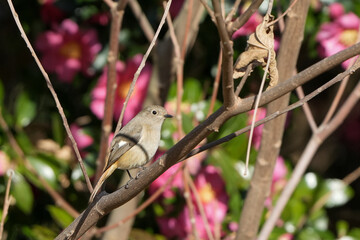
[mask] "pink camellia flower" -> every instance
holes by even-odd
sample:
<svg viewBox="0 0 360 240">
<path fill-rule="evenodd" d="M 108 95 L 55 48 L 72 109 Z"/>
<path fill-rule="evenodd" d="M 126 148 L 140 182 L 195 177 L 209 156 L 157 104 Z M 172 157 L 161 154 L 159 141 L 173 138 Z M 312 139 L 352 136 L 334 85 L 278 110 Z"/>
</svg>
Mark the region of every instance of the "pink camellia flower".
<svg viewBox="0 0 360 240">
<path fill-rule="evenodd" d="M 195 178 L 194 182 L 202 205 L 204 209 L 205 214 L 209 227 L 213 234 L 220 228 L 222 222 L 226 216 L 228 197 L 225 191 L 225 185 L 218 170 L 213 166 L 206 166 L 205 168 L 201 169 Z M 184 205 L 178 216 L 174 216 L 174 208 L 168 208 L 164 216 L 158 217 L 157 220 L 161 231 L 165 236 L 169 238 L 188 239 L 192 231 L 191 220 L 188 207 Z M 193 204 L 195 207 L 194 214 L 196 229 L 199 235 L 200 239 L 207 239 L 207 234 L 205 228 L 205 224 L 196 202 L 195 196 L 192 194 L 191 196 Z"/>
<path fill-rule="evenodd" d="M 262 133 L 263 125 L 261 125 L 259 126 L 254 128 L 253 134 L 252 143 L 255 149 L 259 149 L 261 143 L 261 139 Z M 266 117 L 266 109 L 264 108 L 258 108 L 256 116 L 256 121 L 260 120 Z M 248 112 L 248 123 L 250 126 L 253 118 L 254 110 L 252 110 Z"/>
<path fill-rule="evenodd" d="M 256 28 L 262 21 L 262 17 L 259 13 L 255 12 L 244 25 L 233 34 L 232 39 L 235 39 L 241 36 L 247 36 L 254 32 L 255 32 Z"/>
<path fill-rule="evenodd" d="M 70 129 L 76 142 L 79 149 L 80 153 L 82 157 L 86 156 L 87 152 L 86 153 L 85 149 L 93 144 L 93 138 L 89 135 L 84 132 L 84 130 L 77 125 L 75 124 L 71 124 Z"/>
<path fill-rule="evenodd" d="M 84 130 L 77 125 L 75 124 L 71 124 L 70 129 L 77 144 L 79 148 L 79 149 L 83 149 L 93 144 L 93 138 L 89 135 L 84 132 Z"/>
<path fill-rule="evenodd" d="M 36 47 L 42 54 L 41 61 L 45 69 L 50 72 L 56 73 L 60 81 L 69 83 L 73 81 L 75 74 L 81 71 L 84 75 L 91 75 L 90 67 L 96 55 L 100 51 L 101 46 L 98 40 L 96 31 L 91 29 L 89 30 L 81 30 L 77 24 L 70 19 L 66 19 L 52 31 L 47 31 L 39 36 L 36 41 Z"/>
<path fill-rule="evenodd" d="M 118 86 L 115 95 L 114 115 L 114 119 L 117 120 L 120 116 L 122 108 L 124 102 L 132 81 L 135 73 L 142 60 L 142 54 L 137 54 L 125 64 L 119 60 L 116 65 L 117 77 L 117 82 Z M 136 83 L 135 88 L 129 101 L 124 115 L 123 124 L 125 124 L 131 120 L 141 109 L 147 93 L 147 90 L 151 75 L 152 70 L 150 64 L 147 63 L 138 78 Z M 96 85 L 91 94 L 92 100 L 90 107 L 92 111 L 99 119 L 103 119 L 104 113 L 106 92 L 107 74 L 107 68 L 105 68 Z"/>
<path fill-rule="evenodd" d="M 360 24 L 360 18 L 353 13 L 344 14 L 344 10 L 342 5 L 338 3 L 335 3 L 329 6 L 330 15 L 333 19 L 332 18 L 332 22 L 322 24 L 316 38 L 319 43 L 319 53 L 321 57 L 327 57 L 333 55 L 342 50 L 346 48 L 355 44 L 358 36 L 358 31 Z M 346 69 L 350 64 L 352 59 L 349 59 L 341 64 Z"/>
<path fill-rule="evenodd" d="M 271 188 L 270 192 L 270 196 L 266 199 L 265 204 L 267 207 L 271 207 L 272 197 L 281 191 L 284 187 L 287 181 L 286 177 L 287 173 L 287 167 L 286 167 L 284 159 L 280 156 L 279 156 L 276 161 L 276 162 L 273 174 Z"/>
</svg>

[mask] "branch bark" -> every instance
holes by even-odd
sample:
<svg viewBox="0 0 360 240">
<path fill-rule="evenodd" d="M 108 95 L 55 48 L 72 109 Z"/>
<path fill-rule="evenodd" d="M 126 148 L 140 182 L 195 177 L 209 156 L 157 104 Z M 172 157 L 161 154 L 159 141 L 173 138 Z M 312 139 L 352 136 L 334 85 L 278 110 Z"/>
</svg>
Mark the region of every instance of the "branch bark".
<svg viewBox="0 0 360 240">
<path fill-rule="evenodd" d="M 58 235 L 56 239 L 77 239 L 81 236 L 100 219 L 114 209 L 122 205 L 134 197 L 145 188 L 153 181 L 170 167 L 183 158 L 206 137 L 213 132 L 218 130 L 224 122 L 226 122 L 231 117 L 250 110 L 253 106 L 256 97 L 251 97 L 244 99 L 237 98 L 233 107 L 225 109 L 224 107 L 219 108 L 216 112 L 209 116 L 205 121 L 200 124 L 169 150 L 158 160 L 140 174 L 139 178 L 129 182 L 128 189 L 122 188 L 110 194 L 101 192 L 93 202 L 82 212 L 80 216 L 73 221 L 63 232 Z M 360 43 L 353 46 L 340 52 L 317 63 L 284 82 L 264 92 L 260 101 L 260 105 L 266 104 L 276 99 L 293 90 L 297 87 L 307 82 L 311 79 L 341 63 L 345 60 L 354 56 L 360 54 Z"/>
<path fill-rule="evenodd" d="M 239 223 L 239 229 L 236 239 L 255 239 L 259 226 L 263 210 L 266 197 L 268 197 L 274 168 L 282 143 L 282 139 L 285 125 L 286 114 L 265 124 L 263 130 L 260 149 L 257 157 L 254 174 L 251 181 L 250 186 L 244 205 Z M 292 13 L 288 15 L 286 22 L 285 29 L 283 34 L 277 61 L 279 76 L 279 83 L 283 82 L 295 72 L 298 56 L 303 38 L 304 28 L 309 4 L 309 0 L 305 0 L 300 4 L 296 4 Z M 284 108 L 288 105 L 290 93 L 287 94 L 269 104 L 267 108 L 267 115 L 271 114 L 279 110 Z"/>
</svg>

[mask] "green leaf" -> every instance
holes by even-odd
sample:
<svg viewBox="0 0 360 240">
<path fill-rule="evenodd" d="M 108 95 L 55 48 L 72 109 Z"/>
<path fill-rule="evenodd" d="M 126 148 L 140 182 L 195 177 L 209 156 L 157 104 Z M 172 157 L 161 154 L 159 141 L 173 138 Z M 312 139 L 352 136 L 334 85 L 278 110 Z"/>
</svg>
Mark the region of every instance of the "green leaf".
<svg viewBox="0 0 360 240">
<path fill-rule="evenodd" d="M 16 125 L 19 127 L 24 127 L 30 124 L 31 122 L 34 118 L 36 114 L 36 104 L 31 100 L 26 92 L 22 92 L 18 97 L 16 100 L 15 108 L 16 116 Z"/>
<path fill-rule="evenodd" d="M 22 229 L 23 234 L 27 236 L 28 239 L 35 240 L 50 240 L 54 239 L 57 235 L 54 231 L 44 226 L 36 225 L 31 226 L 33 227 L 25 226 Z"/>
<path fill-rule="evenodd" d="M 48 205 L 47 208 L 47 209 L 50 213 L 50 214 L 57 224 L 58 224 L 63 228 L 64 228 L 71 224 L 71 223 L 74 219 L 72 216 L 62 209 L 58 207 L 52 205 Z"/>
<path fill-rule="evenodd" d="M 184 88 L 183 86 L 184 92 L 183 97 L 183 101 L 191 103 L 195 103 L 200 101 L 202 98 L 202 94 L 203 88 L 198 80 L 193 78 L 188 78 L 184 83 Z"/>
<path fill-rule="evenodd" d="M 64 141 L 64 130 L 62 122 L 58 113 L 54 113 L 51 115 L 52 129 L 53 138 L 60 146 L 63 145 Z"/>
<path fill-rule="evenodd" d="M 51 163 L 51 161 L 47 159 L 31 156 L 28 157 L 28 158 L 31 164 L 35 169 L 37 173 L 45 179 L 52 187 L 56 189 L 59 187 L 57 183 L 57 179 L 56 177 L 59 173 L 59 169 Z"/>
<path fill-rule="evenodd" d="M 30 214 L 32 210 L 34 200 L 32 191 L 30 186 L 23 176 L 17 172 L 16 171 L 13 177 L 11 191 L 11 195 L 16 199 L 16 203 L 17 207 L 25 213 Z"/>
<path fill-rule="evenodd" d="M 339 238 L 340 237 L 341 237 L 346 235 L 349 229 L 349 224 L 345 221 L 341 220 L 336 223 L 337 234 Z"/>
</svg>

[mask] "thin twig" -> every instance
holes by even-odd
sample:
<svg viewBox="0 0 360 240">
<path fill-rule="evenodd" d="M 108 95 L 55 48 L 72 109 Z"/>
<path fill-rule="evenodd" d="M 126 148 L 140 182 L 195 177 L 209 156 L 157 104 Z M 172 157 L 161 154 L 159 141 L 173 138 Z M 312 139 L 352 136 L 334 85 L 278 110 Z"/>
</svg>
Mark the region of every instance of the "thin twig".
<svg viewBox="0 0 360 240">
<path fill-rule="evenodd" d="M 10 130 L 6 122 L 3 117 L 2 112 L 0 107 L 0 125 L 1 127 L 4 131 L 8 139 L 11 146 L 22 161 L 25 166 L 31 173 L 35 175 L 37 179 L 38 179 L 57 205 L 62 208 L 75 218 L 80 214 L 67 202 L 63 199 L 61 195 L 54 190 L 51 186 L 35 169 L 27 158 L 17 142 L 14 136 Z"/>
<path fill-rule="evenodd" d="M 189 0 L 188 2 L 187 0 L 188 8 L 185 29 L 184 35 L 181 47 L 181 60 L 184 61 L 186 53 L 187 47 L 188 36 L 191 25 L 192 20 L 193 2 L 195 0 Z"/>
<path fill-rule="evenodd" d="M 117 4 L 111 0 L 103 0 L 104 3 L 107 4 L 110 9 L 115 5 Z"/>
<path fill-rule="evenodd" d="M 149 21 L 146 16 L 142 10 L 140 5 L 137 0 L 130 0 L 129 3 L 130 6 L 135 16 L 138 20 L 139 24 L 143 31 L 145 36 L 150 43 L 154 37 L 154 31 Z"/>
<path fill-rule="evenodd" d="M 251 146 L 252 142 L 254 127 L 255 122 L 258 108 L 262 93 L 265 82 L 267 76 L 270 63 L 271 56 L 271 52 L 272 51 L 268 50 L 268 59 L 264 73 L 262 80 L 256 100 L 253 114 L 250 132 L 249 137 L 248 145 L 247 148 L 246 161 L 245 165 L 244 174 L 246 176 L 248 171 L 248 167 L 250 155 Z"/>
<path fill-rule="evenodd" d="M 306 102 L 303 106 L 303 109 L 308 122 L 313 132 L 315 132 L 317 129 L 317 125 L 314 118 L 310 108 L 308 104 Z M 304 94 L 303 89 L 300 85 L 297 89 L 296 87 L 296 92 L 297 94 L 300 99 L 304 98 L 305 95 Z"/>
<path fill-rule="evenodd" d="M 214 17 L 214 12 L 209 6 L 205 0 L 200 0 L 200 1 L 203 5 L 208 13 L 212 21 L 216 24 L 215 15 Z"/>
<path fill-rule="evenodd" d="M 251 72 L 253 68 L 253 64 L 251 62 L 247 67 L 245 73 L 237 87 L 235 92 L 235 96 L 239 96 L 240 93 L 243 88 L 243 86 L 244 86 L 247 79 L 250 75 Z"/>
<path fill-rule="evenodd" d="M 121 27 L 124 14 L 124 10 L 128 1 L 126 0 L 121 0 L 110 9 L 111 15 L 111 23 L 109 45 L 109 50 L 107 58 L 107 74 L 106 91 L 104 111 L 104 116 L 102 120 L 99 152 L 96 163 L 97 163 L 97 168 L 95 176 L 95 181 L 96 183 L 101 176 L 104 168 L 108 159 L 108 149 L 109 151 L 108 143 L 110 134 L 112 130 L 114 109 L 115 95 L 116 90 L 118 85 L 117 79 L 117 75 L 116 64 L 118 59 L 119 51 L 119 44 L 118 39 L 120 32 Z"/>
<path fill-rule="evenodd" d="M 75 140 L 72 134 L 64 112 L 60 102 L 55 91 L 51 82 L 48 75 L 44 69 L 33 48 L 22 26 L 18 16 L 13 5 L 12 0 L 7 0 L 12 13 L 13 17 L 20 32 L 21 36 L 24 40 L 33 57 L 41 72 L 54 99 L 55 103 L 63 122 L 64 127 L 70 140 L 77 159 L 80 165 L 81 170 L 84 176 L 89 192 L 92 192 L 92 186 L 90 180 L 88 176 L 79 151 Z"/>
<path fill-rule="evenodd" d="M 327 89 L 343 79 L 345 77 L 352 73 L 356 68 L 352 70 L 348 70 L 338 75 L 323 85 L 291 105 L 289 105 L 283 109 L 275 112 L 269 115 L 262 119 L 255 122 L 254 126 L 256 127 L 265 123 L 279 116 L 297 108 L 304 105 L 306 103 Z M 189 154 L 184 158 L 179 160 L 179 162 L 183 161 L 183 160 L 214 147 L 223 143 L 227 142 L 236 137 L 250 130 L 251 126 L 250 125 L 232 133 L 226 136 L 204 145 L 189 152 Z"/>
<path fill-rule="evenodd" d="M 234 4 L 228 14 L 225 19 L 226 24 L 227 23 L 232 20 L 232 18 L 235 14 L 238 9 L 241 2 L 241 0 L 236 0 Z"/>
<path fill-rule="evenodd" d="M 4 225 L 6 217 L 8 213 L 8 210 L 10 206 L 11 201 L 10 190 L 12 178 L 14 174 L 14 171 L 11 169 L 10 168 L 7 172 L 8 178 L 5 195 L 4 200 L 4 202 L 2 214 L 0 226 L 0 240 L 2 240 Z"/>
<path fill-rule="evenodd" d="M 183 63 L 184 63 L 183 59 L 181 55 L 180 46 L 177 39 L 172 21 L 170 15 L 167 15 L 167 22 L 169 29 L 170 37 L 174 47 L 175 57 L 176 72 L 177 80 L 177 84 L 176 105 L 176 118 L 178 135 L 178 139 L 181 139 L 184 133 L 183 134 L 182 124 L 181 105 L 183 93 Z M 165 2 L 163 2 L 164 6 L 165 8 Z"/>
<path fill-rule="evenodd" d="M 197 220 L 195 216 L 196 215 L 194 206 L 191 198 L 191 194 L 189 186 L 189 181 L 190 175 L 186 166 L 186 164 L 184 164 L 183 171 L 182 177 L 183 176 L 184 191 L 183 195 L 187 205 L 189 213 L 189 218 L 191 226 L 192 235 L 194 235 L 190 238 L 198 240 L 199 238 L 199 234 L 197 230 L 196 223 Z"/>
<path fill-rule="evenodd" d="M 296 4 L 297 0 L 294 0 L 283 14 L 273 21 L 272 21 L 267 24 L 267 28 L 268 27 L 274 24 L 284 17 L 292 8 L 295 4 Z"/>
<path fill-rule="evenodd" d="M 259 235 L 258 239 L 263 240 L 267 239 L 271 232 L 278 218 L 280 217 L 281 213 L 292 194 L 310 162 L 317 150 L 321 144 L 343 121 L 348 115 L 351 110 L 358 101 L 360 97 L 360 81 L 357 85 L 343 105 L 331 121 L 327 124 L 320 126 L 318 131 L 314 133 L 312 137 L 308 143 L 295 168 L 291 177 L 280 196 L 275 207 L 272 211 L 271 215 L 267 220 Z"/>
<path fill-rule="evenodd" d="M 134 90 L 136 82 L 141 72 L 145 65 L 145 63 L 150 53 L 156 42 L 161 29 L 165 22 L 166 16 L 168 15 L 169 9 L 171 5 L 172 0 L 168 0 L 166 7 L 160 22 L 153 39 L 148 48 L 135 74 L 131 84 L 125 100 L 123 106 L 117 125 L 115 132 L 117 132 L 121 129 L 122 123 L 122 118 L 123 120 L 125 110 L 131 95 Z"/>
<path fill-rule="evenodd" d="M 219 84 L 221 76 L 222 56 L 222 48 L 220 48 L 218 59 L 217 67 L 217 71 L 213 87 L 213 89 L 210 104 L 207 116 L 208 118 L 213 112 L 214 108 L 216 100 L 216 99 L 218 92 Z"/>
<path fill-rule="evenodd" d="M 196 203 L 201 216 L 208 239 L 213 240 L 215 239 L 211 231 L 209 222 L 207 216 L 206 216 L 204 207 L 201 200 L 200 196 L 194 183 L 188 171 L 187 172 L 188 176 L 187 177 L 188 182 L 191 190 L 195 198 Z M 214 220 L 216 219 L 215 217 Z"/>
</svg>

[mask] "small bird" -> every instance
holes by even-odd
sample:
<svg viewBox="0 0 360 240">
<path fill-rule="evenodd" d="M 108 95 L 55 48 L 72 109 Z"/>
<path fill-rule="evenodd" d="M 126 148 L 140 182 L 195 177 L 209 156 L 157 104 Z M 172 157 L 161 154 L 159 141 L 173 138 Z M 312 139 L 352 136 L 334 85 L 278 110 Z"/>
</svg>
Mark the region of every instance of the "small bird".
<svg viewBox="0 0 360 240">
<path fill-rule="evenodd" d="M 121 129 L 114 137 L 111 143 L 111 147 L 105 168 L 90 197 L 89 202 L 92 202 L 94 198 L 106 179 L 118 168 L 124 170 L 126 170 L 130 178 L 133 179 L 129 171 L 131 169 L 142 167 L 149 162 L 156 152 L 160 143 L 161 129 L 163 123 L 166 118 L 172 118 L 163 107 L 155 105 L 147 107 L 140 112 Z"/>
</svg>

